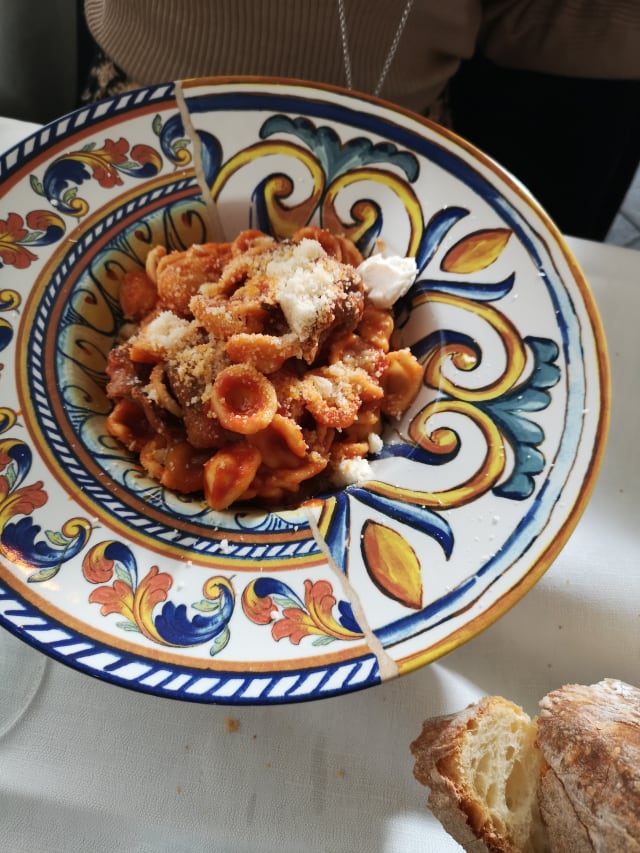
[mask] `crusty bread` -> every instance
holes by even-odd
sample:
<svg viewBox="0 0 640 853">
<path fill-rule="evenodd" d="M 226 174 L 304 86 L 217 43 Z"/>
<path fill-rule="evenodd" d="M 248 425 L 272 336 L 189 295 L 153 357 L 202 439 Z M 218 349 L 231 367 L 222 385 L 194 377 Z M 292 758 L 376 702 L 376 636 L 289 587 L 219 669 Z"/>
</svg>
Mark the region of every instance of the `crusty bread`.
<svg viewBox="0 0 640 853">
<path fill-rule="evenodd" d="M 425 721 L 420 736 L 411 744 L 416 778 L 430 789 L 428 805 L 447 831 L 468 851 L 504 853 L 640 853 L 640 690 L 609 678 L 593 686 L 568 685 L 543 697 L 539 719 L 532 720 L 522 709 L 501 697 L 488 697 L 458 713 Z"/>
<path fill-rule="evenodd" d="M 541 712 L 537 725 L 537 744 L 545 761 L 539 789 L 540 808 L 556 853 L 577 853 L 582 850 L 597 853 L 640 853 L 640 690 L 617 680 L 607 679 L 592 686 L 568 685 L 547 695 L 540 703 Z"/>
<path fill-rule="evenodd" d="M 428 805 L 447 831 L 467 850 L 515 853 L 536 853 L 547 850 L 546 834 L 539 815 L 537 800 L 537 781 L 540 769 L 541 757 L 534 745 L 536 730 L 535 723 L 520 707 L 499 696 L 488 697 L 458 713 L 425 721 L 421 734 L 410 746 L 416 760 L 414 771 L 416 778 L 430 789 Z"/>
</svg>

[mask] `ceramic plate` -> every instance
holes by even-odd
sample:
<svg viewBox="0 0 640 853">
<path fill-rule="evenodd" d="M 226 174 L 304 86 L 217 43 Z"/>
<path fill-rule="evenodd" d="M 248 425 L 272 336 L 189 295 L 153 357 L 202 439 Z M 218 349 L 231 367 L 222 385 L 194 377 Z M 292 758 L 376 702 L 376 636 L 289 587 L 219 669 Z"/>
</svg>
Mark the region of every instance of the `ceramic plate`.
<svg viewBox="0 0 640 853">
<path fill-rule="evenodd" d="M 189 80 L 140 90 L 73 113 L 43 128 L 0 158 L 0 620 L 5 627 L 54 658 L 107 681 L 163 696 L 214 703 L 276 703 L 319 698 L 367 687 L 426 664 L 480 632 L 523 596 L 551 564 L 584 510 L 602 456 L 608 415 L 608 377 L 602 329 L 587 284 L 557 230 L 522 186 L 487 158 L 448 132 L 388 105 L 335 89 L 277 80 Z M 220 228 L 228 239 L 250 226 L 284 238 L 308 222 L 348 233 L 369 254 L 378 240 L 398 254 L 415 256 L 419 272 L 411 292 L 396 306 L 398 335 L 424 365 L 423 389 L 405 417 L 388 425 L 383 450 L 371 461 L 372 479 L 286 511 L 251 509 L 215 512 L 198 499 L 181 498 L 152 482 L 106 431 L 105 360 L 121 324 L 117 287 L 124 271 L 141 267 L 150 247 L 159 242 L 176 250 L 204 241 Z"/>
</svg>

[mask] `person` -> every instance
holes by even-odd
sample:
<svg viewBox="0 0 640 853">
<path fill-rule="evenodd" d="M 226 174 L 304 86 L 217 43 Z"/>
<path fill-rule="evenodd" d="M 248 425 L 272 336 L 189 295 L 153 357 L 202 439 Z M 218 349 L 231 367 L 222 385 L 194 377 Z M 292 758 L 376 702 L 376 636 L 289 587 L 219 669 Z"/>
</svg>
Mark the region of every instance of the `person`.
<svg viewBox="0 0 640 853">
<path fill-rule="evenodd" d="M 374 95 L 443 124 L 480 147 L 524 183 L 565 233 L 603 240 L 640 160 L 640 5 L 634 0 L 440 0 L 249 0 L 184 0 L 180 3 L 158 0 L 84 0 L 85 21 L 96 51 L 83 101 L 92 101 L 136 87 L 195 76 L 256 75 L 304 79 L 331 84 Z"/>
<path fill-rule="evenodd" d="M 483 18 L 474 55 L 464 60 L 448 88 L 452 124 L 458 133 L 487 152 L 527 186 L 565 234 L 601 241 L 605 239 L 640 163 L 640 4 L 635 0 L 494 0 L 483 4 Z"/>
</svg>

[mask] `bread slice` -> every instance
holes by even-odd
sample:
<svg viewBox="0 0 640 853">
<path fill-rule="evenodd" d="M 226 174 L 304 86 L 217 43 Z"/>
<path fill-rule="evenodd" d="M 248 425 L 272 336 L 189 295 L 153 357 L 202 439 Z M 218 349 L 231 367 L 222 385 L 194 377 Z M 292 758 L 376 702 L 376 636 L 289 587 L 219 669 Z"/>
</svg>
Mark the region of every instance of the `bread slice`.
<svg viewBox="0 0 640 853">
<path fill-rule="evenodd" d="M 607 679 L 592 686 L 566 685 L 541 699 L 539 718 L 532 720 L 522 709 L 500 696 L 488 697 L 458 713 L 425 721 L 420 736 L 411 744 L 416 778 L 430 789 L 428 805 L 446 829 L 467 851 L 498 853 L 640 853 L 640 690 L 617 680 Z"/>
<path fill-rule="evenodd" d="M 468 851 L 484 851 L 514 853 L 542 853 L 549 850 L 545 828 L 540 817 L 537 798 L 538 777 L 542 758 L 535 746 L 536 724 L 522 708 L 499 696 L 486 697 L 462 712 L 425 721 L 421 734 L 410 746 L 416 761 L 413 775 L 430 789 L 428 805 L 447 831 Z"/>
</svg>

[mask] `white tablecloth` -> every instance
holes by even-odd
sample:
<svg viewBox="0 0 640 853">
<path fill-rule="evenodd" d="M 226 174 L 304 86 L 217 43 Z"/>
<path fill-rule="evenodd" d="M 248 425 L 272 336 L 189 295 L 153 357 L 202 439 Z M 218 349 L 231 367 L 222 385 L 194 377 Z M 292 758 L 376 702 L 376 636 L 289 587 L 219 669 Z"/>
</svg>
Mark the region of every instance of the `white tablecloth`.
<svg viewBox="0 0 640 853">
<path fill-rule="evenodd" d="M 640 683 L 640 422 L 639 387 L 640 252 L 569 239 L 595 295 L 609 340 L 612 375 L 612 419 L 608 449 L 593 497 L 569 543 L 536 587 L 514 608 L 480 636 L 428 667 L 376 688 L 343 697 L 300 705 L 235 709 L 184 703 L 135 693 L 93 679 L 50 660 L 40 690 L 19 723 L 0 740 L 0 850 L 12 853 L 115 853 L 290 851 L 364 853 L 439 853 L 460 850 L 425 809 L 426 791 L 413 779 L 409 745 L 425 717 L 458 709 L 484 694 L 501 693 L 535 713 L 538 699 L 551 689 L 571 681 L 590 683 L 609 676 Z M 0 147 L 6 146 L 30 127 L 0 123 Z M 238 731 L 230 731 L 229 720 L 239 721 Z"/>
</svg>

